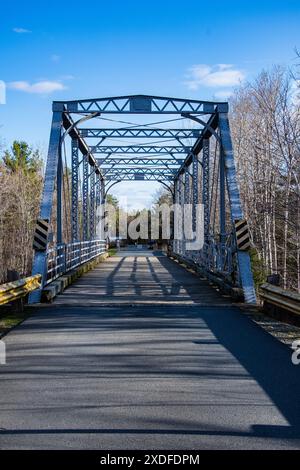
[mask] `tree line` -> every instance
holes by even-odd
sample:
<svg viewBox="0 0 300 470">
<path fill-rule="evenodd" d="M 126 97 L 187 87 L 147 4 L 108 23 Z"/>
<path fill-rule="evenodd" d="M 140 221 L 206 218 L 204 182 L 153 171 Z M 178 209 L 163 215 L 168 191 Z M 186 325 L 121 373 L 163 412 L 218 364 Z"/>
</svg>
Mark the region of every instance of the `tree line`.
<svg viewBox="0 0 300 470">
<path fill-rule="evenodd" d="M 14 141 L 12 145 L 11 149 L 3 151 L 0 163 L 0 275 L 0 282 L 5 282 L 8 277 L 8 271 L 16 271 L 23 276 L 30 274 L 32 265 L 32 251 L 33 233 L 38 213 L 43 179 L 42 168 L 43 170 L 42 158 L 38 149 L 32 149 L 26 142 L 20 141 Z"/>
</svg>

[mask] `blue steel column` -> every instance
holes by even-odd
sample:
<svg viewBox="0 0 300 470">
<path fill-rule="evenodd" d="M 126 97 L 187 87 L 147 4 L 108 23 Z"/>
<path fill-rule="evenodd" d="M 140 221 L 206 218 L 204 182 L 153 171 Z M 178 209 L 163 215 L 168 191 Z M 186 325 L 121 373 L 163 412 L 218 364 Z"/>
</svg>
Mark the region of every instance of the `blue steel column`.
<svg viewBox="0 0 300 470">
<path fill-rule="evenodd" d="M 103 239 L 104 240 L 106 235 L 105 230 L 105 223 L 106 219 L 105 210 L 105 205 L 106 201 L 105 196 L 105 184 L 103 179 L 101 182 L 101 239 Z"/>
<path fill-rule="evenodd" d="M 95 238 L 95 171 L 94 167 L 91 167 L 90 182 L 90 233 L 89 235 L 91 240 Z"/>
<path fill-rule="evenodd" d="M 175 179 L 174 184 L 174 200 L 173 217 L 174 223 L 173 232 L 174 236 L 173 241 L 173 249 L 174 253 L 178 253 L 178 237 L 177 239 L 178 233 L 178 229 L 177 225 L 178 219 L 178 179 Z"/>
<path fill-rule="evenodd" d="M 183 174 L 181 173 L 178 178 L 178 196 L 179 212 L 179 220 L 178 227 L 179 225 L 178 235 L 179 239 L 178 240 L 178 252 L 179 254 L 183 254 L 183 242 L 184 244 L 183 237 L 183 224 L 182 217 L 183 211 L 182 211 L 183 191 L 183 184 L 182 180 L 183 178 Z"/>
<path fill-rule="evenodd" d="M 219 225 L 220 233 L 220 264 L 219 269 L 223 271 L 225 253 L 226 233 L 226 220 L 225 197 L 225 164 L 224 153 L 222 148 L 220 148 L 219 159 L 219 171 L 220 185 L 219 190 L 220 188 L 219 195 L 219 214 L 220 220 L 219 218 L 220 227 Z"/>
<path fill-rule="evenodd" d="M 184 190 L 184 216 L 183 223 L 187 225 L 189 224 L 189 220 L 188 207 L 190 203 L 190 177 L 188 169 L 188 167 L 186 167 L 185 172 L 185 178 L 184 185 L 185 183 Z M 188 240 L 188 234 L 189 232 L 188 227 L 184 226 L 184 250 L 185 256 L 187 251 L 186 247 Z"/>
<path fill-rule="evenodd" d="M 101 203 L 101 179 L 99 174 L 96 174 L 96 220 L 95 237 L 98 238 L 100 237 L 101 239 L 101 235 L 99 230 L 100 226 L 100 214 L 99 214 Z"/>
<path fill-rule="evenodd" d="M 63 185 L 62 187 L 63 179 L 63 167 L 62 163 L 61 146 L 59 149 L 58 155 L 57 176 L 57 210 L 57 216 L 56 227 L 57 231 L 56 236 L 56 243 L 60 245 L 63 241 L 62 224 L 62 191 Z"/>
<path fill-rule="evenodd" d="M 184 222 L 183 218 L 184 200 L 184 173 L 181 173 L 180 178 L 180 189 L 179 194 L 180 200 L 179 198 L 180 208 L 180 218 L 181 216 L 180 225 L 180 253 L 184 255 L 184 248 L 185 244 L 184 237 L 184 225 L 183 227 Z"/>
<path fill-rule="evenodd" d="M 71 212 L 72 234 L 72 242 L 75 242 L 79 240 L 78 219 L 78 180 L 79 182 L 78 176 L 79 158 L 78 151 L 79 153 L 78 146 L 78 140 L 73 138 L 72 141 L 72 205 Z"/>
<path fill-rule="evenodd" d="M 219 115 L 219 125 L 221 141 L 224 154 L 226 180 L 230 205 L 230 209 L 232 225 L 234 226 L 235 219 L 243 219 L 243 213 L 241 205 L 239 191 L 236 174 L 234 158 L 231 137 L 229 122 L 227 113 L 220 112 Z M 256 297 L 250 259 L 248 252 L 238 250 L 237 255 L 238 265 L 241 283 L 244 293 L 245 302 L 250 303 L 256 303 Z"/>
<path fill-rule="evenodd" d="M 96 207 L 100 206 L 101 202 L 101 178 L 99 174 L 96 174 Z"/>
<path fill-rule="evenodd" d="M 210 178 L 209 171 L 210 173 L 209 164 L 209 140 L 204 138 L 203 143 L 203 147 L 202 170 L 202 203 L 204 207 L 204 240 L 207 245 L 209 239 L 210 221 L 210 201 L 209 203 L 210 195 L 209 186 Z"/>
<path fill-rule="evenodd" d="M 62 117 L 63 105 L 60 110 L 53 112 L 49 144 L 45 174 L 43 191 L 39 216 L 42 219 L 46 219 L 50 221 L 53 203 L 53 199 L 56 176 L 57 176 L 58 159 L 60 148 L 60 142 L 62 122 Z M 47 251 L 36 251 L 34 257 L 32 273 L 33 275 L 38 274 L 42 274 L 42 286 L 45 284 L 47 276 Z M 41 288 L 29 294 L 29 303 L 39 302 L 41 297 Z"/>
<path fill-rule="evenodd" d="M 89 236 L 88 215 L 88 200 L 89 196 L 88 192 L 89 184 L 89 169 L 88 156 L 86 155 L 84 156 L 83 165 L 83 175 L 82 194 L 83 200 L 82 204 L 83 212 L 83 239 L 84 241 L 88 240 Z"/>
<path fill-rule="evenodd" d="M 192 170 L 192 204 L 193 204 L 192 209 L 192 228 L 194 233 L 196 231 L 197 221 L 196 219 L 197 215 L 197 206 L 199 202 L 198 197 L 199 197 L 198 192 L 198 173 L 199 175 L 198 166 L 199 164 L 198 159 L 198 155 L 194 154 L 193 153 Z"/>
</svg>

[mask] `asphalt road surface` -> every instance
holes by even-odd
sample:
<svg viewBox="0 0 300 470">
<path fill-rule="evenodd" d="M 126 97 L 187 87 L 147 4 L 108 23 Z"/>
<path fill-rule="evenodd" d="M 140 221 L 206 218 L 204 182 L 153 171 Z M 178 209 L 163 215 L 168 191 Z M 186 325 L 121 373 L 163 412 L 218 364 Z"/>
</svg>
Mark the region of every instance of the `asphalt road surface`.
<svg viewBox="0 0 300 470">
<path fill-rule="evenodd" d="M 36 308 L 36 313 L 4 338 L 7 350 L 7 365 L 0 365 L 0 449 L 275 449 L 295 449 L 300 447 L 300 367 L 291 363 L 291 350 L 254 324 L 243 311 L 232 305 L 206 282 L 164 257 L 157 257 L 146 252 L 135 254 L 122 252 L 86 275 L 57 299 L 52 306 Z"/>
</svg>

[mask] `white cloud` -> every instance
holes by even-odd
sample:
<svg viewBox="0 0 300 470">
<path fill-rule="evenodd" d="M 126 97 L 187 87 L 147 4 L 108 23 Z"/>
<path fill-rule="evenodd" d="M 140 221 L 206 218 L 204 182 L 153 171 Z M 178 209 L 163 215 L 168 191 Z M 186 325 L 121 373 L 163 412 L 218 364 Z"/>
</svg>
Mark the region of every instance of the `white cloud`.
<svg viewBox="0 0 300 470">
<path fill-rule="evenodd" d="M 13 27 L 13 32 L 20 34 L 23 34 L 30 33 L 33 31 L 24 28 L 20 28 L 16 27 L 14 29 Z"/>
<path fill-rule="evenodd" d="M 188 73 L 186 76 L 187 79 L 185 83 L 189 89 L 193 90 L 197 90 L 200 86 L 211 87 L 230 87 L 235 86 L 244 80 L 245 76 L 244 72 L 236 68 L 231 64 L 217 64 L 213 66 L 208 65 L 204 64 L 198 64 L 200 65 L 195 65 L 189 69 Z"/>
<path fill-rule="evenodd" d="M 49 81 L 45 80 L 34 83 L 30 84 L 29 82 L 25 81 L 18 81 L 10 82 L 8 85 L 9 88 L 21 91 L 28 93 L 45 94 L 49 94 L 56 91 L 60 91 L 66 89 L 66 88 L 61 82 L 57 81 Z"/>
</svg>

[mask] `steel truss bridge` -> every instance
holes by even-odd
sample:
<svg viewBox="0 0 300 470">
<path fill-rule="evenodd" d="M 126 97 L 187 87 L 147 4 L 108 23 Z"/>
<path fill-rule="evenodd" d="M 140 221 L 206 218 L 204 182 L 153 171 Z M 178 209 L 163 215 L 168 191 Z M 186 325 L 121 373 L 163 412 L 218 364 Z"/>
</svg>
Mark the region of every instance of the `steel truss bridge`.
<svg viewBox="0 0 300 470">
<path fill-rule="evenodd" d="M 44 187 L 34 245 L 35 251 L 33 274 L 41 273 L 44 285 L 64 273 L 105 251 L 105 242 L 97 238 L 98 208 L 105 205 L 107 193 L 112 186 L 122 181 L 159 181 L 170 190 L 175 204 L 192 204 L 192 222 L 194 227 L 197 221 L 196 205 L 202 203 L 204 208 L 204 244 L 201 250 L 187 250 L 187 239 L 172 239 L 172 250 L 175 255 L 196 265 L 211 279 L 243 291 L 245 301 L 253 304 L 256 300 L 248 249 L 248 237 L 238 189 L 228 115 L 228 103 L 140 95 L 54 102 L 48 154 L 45 174 Z M 30 302 L 39 302 L 41 291 L 36 291 L 30 295 Z"/>
</svg>

